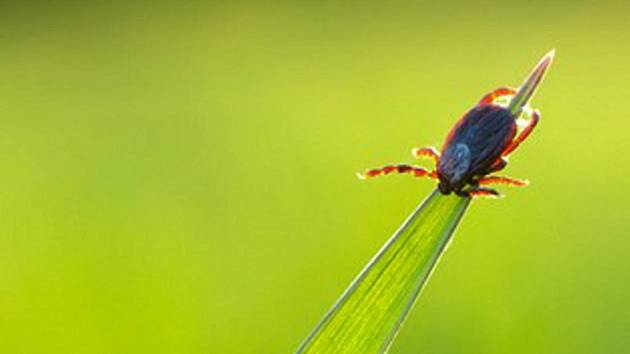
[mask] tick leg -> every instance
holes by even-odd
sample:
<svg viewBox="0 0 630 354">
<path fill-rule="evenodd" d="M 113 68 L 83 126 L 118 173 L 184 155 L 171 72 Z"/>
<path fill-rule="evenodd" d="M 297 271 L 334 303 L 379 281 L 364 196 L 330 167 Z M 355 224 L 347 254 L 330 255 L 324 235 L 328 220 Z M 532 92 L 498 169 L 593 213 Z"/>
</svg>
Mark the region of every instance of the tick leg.
<svg viewBox="0 0 630 354">
<path fill-rule="evenodd" d="M 362 179 L 377 177 L 382 175 L 386 175 L 391 173 L 404 174 L 406 173 L 414 175 L 416 177 L 426 177 L 430 178 L 437 179 L 437 173 L 434 171 L 430 171 L 426 169 L 421 167 L 404 164 L 399 164 L 395 165 L 388 165 L 380 168 L 372 169 L 366 171 L 362 173 L 358 173 L 357 176 Z"/>
<path fill-rule="evenodd" d="M 505 168 L 508 162 L 504 157 L 501 157 L 495 161 L 488 169 L 486 173 L 487 174 L 488 174 L 499 171 Z"/>
<path fill-rule="evenodd" d="M 508 146 L 502 153 L 502 156 L 506 156 L 516 149 L 531 133 L 540 120 L 540 113 L 537 111 L 533 111 L 531 119 L 529 123 L 524 129 Z"/>
<path fill-rule="evenodd" d="M 491 104 L 498 98 L 502 97 L 503 96 L 514 95 L 516 94 L 516 90 L 512 88 L 508 87 L 500 87 L 491 92 L 487 94 L 480 100 L 478 104 L 480 105 Z"/>
<path fill-rule="evenodd" d="M 514 186 L 528 186 L 529 182 L 525 180 L 521 180 L 507 177 L 497 176 L 487 176 L 489 177 L 484 177 L 478 180 L 479 185 L 502 184 Z"/>
<path fill-rule="evenodd" d="M 434 147 L 425 147 L 423 148 L 416 148 L 412 149 L 412 155 L 417 158 L 423 157 L 427 157 L 431 158 L 436 162 L 434 163 L 438 164 L 440 159 L 440 154 L 438 150 Z"/>
<path fill-rule="evenodd" d="M 468 192 L 468 195 L 472 197 L 482 196 L 494 198 L 500 198 L 501 194 L 495 190 L 490 188 L 479 187 Z"/>
</svg>

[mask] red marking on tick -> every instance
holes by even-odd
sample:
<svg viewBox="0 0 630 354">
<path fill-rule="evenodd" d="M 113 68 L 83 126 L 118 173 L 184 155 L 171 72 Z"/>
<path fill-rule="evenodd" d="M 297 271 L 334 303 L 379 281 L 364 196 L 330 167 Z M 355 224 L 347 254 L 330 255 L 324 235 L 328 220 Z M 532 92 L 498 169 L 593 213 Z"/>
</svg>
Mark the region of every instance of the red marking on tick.
<svg viewBox="0 0 630 354">
<path fill-rule="evenodd" d="M 411 174 L 417 177 L 427 177 L 439 180 L 438 188 L 442 194 L 455 193 L 462 196 L 485 196 L 496 197 L 501 196 L 496 190 L 482 186 L 494 184 L 504 184 L 514 186 L 526 186 L 529 182 L 507 177 L 488 175 L 506 168 L 507 162 L 506 157 L 511 153 L 529 136 L 540 120 L 540 113 L 526 108 L 528 103 L 542 79 L 554 56 L 554 51 L 550 51 L 539 63 L 518 91 L 508 87 L 501 87 L 483 96 L 480 101 L 457 122 L 447 136 L 440 152 L 434 146 L 411 150 L 414 157 L 428 157 L 435 161 L 437 167 L 433 170 L 405 164 L 388 165 L 377 169 L 371 169 L 359 175 L 363 179 L 394 173 L 403 174 Z M 528 117 L 529 121 L 524 129 L 517 135 L 518 128 L 516 121 L 522 116 Z M 511 98 L 507 107 L 500 105 L 498 100 Z"/>
</svg>

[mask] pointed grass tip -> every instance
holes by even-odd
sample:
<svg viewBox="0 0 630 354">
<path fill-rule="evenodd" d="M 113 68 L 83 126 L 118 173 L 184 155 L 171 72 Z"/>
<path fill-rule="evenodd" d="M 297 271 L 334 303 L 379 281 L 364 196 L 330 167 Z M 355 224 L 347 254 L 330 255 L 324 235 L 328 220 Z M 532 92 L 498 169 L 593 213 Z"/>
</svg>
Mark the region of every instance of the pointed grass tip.
<svg viewBox="0 0 630 354">
<path fill-rule="evenodd" d="M 519 88 L 516 94 L 513 98 L 508 107 L 513 115 L 518 115 L 527 104 L 533 96 L 538 86 L 542 81 L 547 70 L 553 61 L 555 54 L 555 49 L 551 49 L 541 60 L 521 86 Z"/>
</svg>

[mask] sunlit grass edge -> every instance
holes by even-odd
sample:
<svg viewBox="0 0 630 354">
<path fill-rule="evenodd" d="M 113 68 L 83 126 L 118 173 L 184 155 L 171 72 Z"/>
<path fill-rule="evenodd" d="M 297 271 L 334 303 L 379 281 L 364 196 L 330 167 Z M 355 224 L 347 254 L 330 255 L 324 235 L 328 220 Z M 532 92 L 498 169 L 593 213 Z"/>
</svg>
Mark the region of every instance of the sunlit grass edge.
<svg viewBox="0 0 630 354">
<path fill-rule="evenodd" d="M 357 276 L 298 349 L 296 353 L 383 353 L 389 348 L 408 313 L 414 304 L 451 239 L 455 229 L 468 207 L 470 199 L 454 195 L 446 196 L 435 190 L 428 198 L 423 201 Z"/>
</svg>

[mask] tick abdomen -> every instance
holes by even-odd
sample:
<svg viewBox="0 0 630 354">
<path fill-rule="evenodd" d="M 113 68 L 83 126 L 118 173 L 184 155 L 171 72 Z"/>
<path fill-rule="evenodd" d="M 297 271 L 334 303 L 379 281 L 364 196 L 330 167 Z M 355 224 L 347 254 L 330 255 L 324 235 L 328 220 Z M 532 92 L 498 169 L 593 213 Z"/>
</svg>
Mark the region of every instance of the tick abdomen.
<svg viewBox="0 0 630 354">
<path fill-rule="evenodd" d="M 486 174 L 487 169 L 500 157 L 502 152 L 513 139 L 516 132 L 516 126 L 515 119 L 507 109 L 496 105 L 482 105 L 471 109 L 451 131 L 443 148 L 442 155 L 438 169 L 439 173 L 455 185 L 473 176 Z"/>
</svg>

